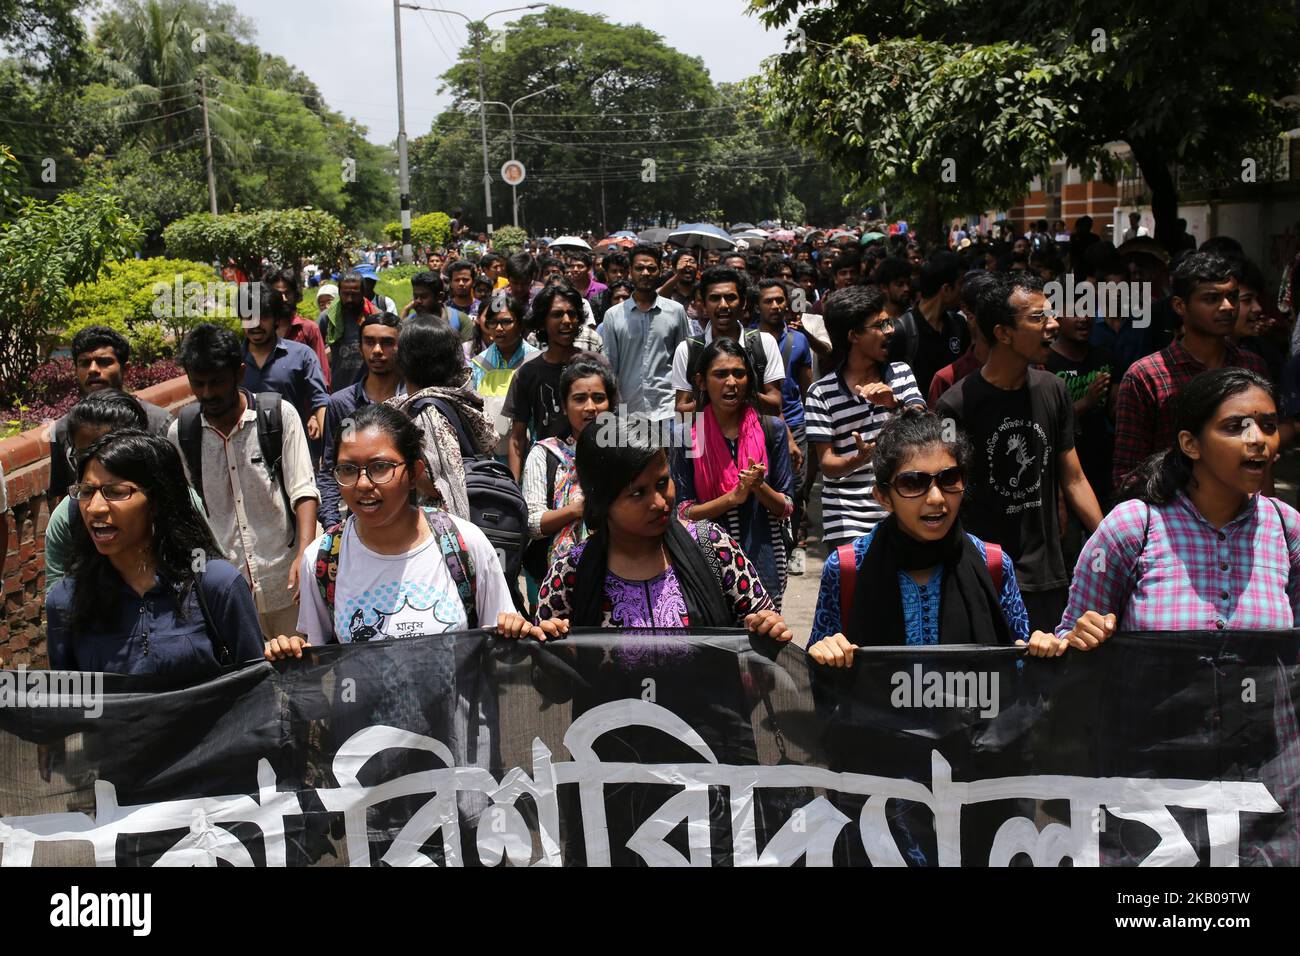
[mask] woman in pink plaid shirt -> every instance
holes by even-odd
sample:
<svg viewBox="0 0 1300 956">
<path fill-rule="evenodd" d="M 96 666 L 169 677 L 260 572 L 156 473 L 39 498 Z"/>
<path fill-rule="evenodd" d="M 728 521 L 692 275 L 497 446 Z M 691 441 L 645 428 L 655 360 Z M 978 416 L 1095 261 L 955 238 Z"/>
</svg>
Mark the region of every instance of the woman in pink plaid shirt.
<svg viewBox="0 0 1300 956">
<path fill-rule="evenodd" d="M 1092 649 L 1118 631 L 1284 630 L 1294 627 L 1300 612 L 1300 514 L 1283 502 L 1261 494 L 1271 464 L 1279 458 L 1278 414 L 1269 383 L 1251 370 L 1221 367 L 1196 376 L 1178 397 L 1175 446 L 1149 458 L 1130 478 L 1122 492 L 1129 497 L 1106 516 L 1086 545 L 1075 568 L 1067 607 L 1057 631 L 1059 655 L 1070 645 L 1082 650 Z"/>
</svg>

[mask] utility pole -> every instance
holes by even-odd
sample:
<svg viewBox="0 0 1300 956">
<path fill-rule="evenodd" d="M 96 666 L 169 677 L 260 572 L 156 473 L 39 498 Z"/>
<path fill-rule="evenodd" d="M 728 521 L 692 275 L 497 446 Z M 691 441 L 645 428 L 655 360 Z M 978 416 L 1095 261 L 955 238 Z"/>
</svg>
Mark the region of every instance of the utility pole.
<svg viewBox="0 0 1300 956">
<path fill-rule="evenodd" d="M 205 73 L 199 72 L 200 94 L 205 142 L 205 157 L 210 209 L 211 214 L 218 215 L 215 180 L 206 93 Z"/>
<path fill-rule="evenodd" d="M 478 66 L 479 95 L 483 162 L 483 179 L 485 198 L 486 230 L 490 237 L 493 232 L 493 219 L 490 164 L 486 129 L 486 105 L 484 101 L 484 67 L 482 55 L 482 39 L 487 30 L 486 21 L 481 21 L 475 33 L 475 50 Z"/>
<path fill-rule="evenodd" d="M 466 21 L 471 34 L 478 66 L 481 136 L 483 156 L 483 175 L 486 221 L 486 231 L 490 236 L 493 231 L 493 217 L 491 191 L 491 177 L 486 128 L 486 105 L 483 100 L 484 92 L 484 66 L 482 56 L 482 43 L 487 31 L 487 20 L 491 17 L 508 13 L 542 8 L 549 4 L 543 3 L 536 3 L 489 12 L 477 21 L 458 11 L 409 3 L 401 3 L 405 8 L 459 16 Z"/>
<path fill-rule="evenodd" d="M 400 211 L 402 234 L 402 261 L 409 264 L 412 260 L 410 191 L 406 131 L 404 113 L 404 87 L 400 14 L 400 0 L 394 0 L 393 5 L 395 35 L 398 123 L 399 190 L 400 194 Z"/>
<path fill-rule="evenodd" d="M 516 161 L 516 144 L 514 110 L 518 105 L 526 100 L 557 88 L 559 84 L 553 84 L 544 88 L 517 98 L 514 102 L 509 104 L 499 101 L 479 101 L 481 108 L 485 105 L 495 105 L 503 107 L 507 110 L 509 121 L 509 129 L 510 155 L 511 161 Z M 519 225 L 519 205 L 516 184 L 511 184 L 513 212 L 513 223 L 517 228 Z"/>
</svg>

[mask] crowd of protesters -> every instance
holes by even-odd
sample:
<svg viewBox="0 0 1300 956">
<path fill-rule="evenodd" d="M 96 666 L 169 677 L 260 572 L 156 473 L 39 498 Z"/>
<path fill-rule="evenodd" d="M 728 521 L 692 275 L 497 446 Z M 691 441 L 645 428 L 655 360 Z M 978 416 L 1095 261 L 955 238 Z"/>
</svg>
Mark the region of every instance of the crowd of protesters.
<svg viewBox="0 0 1300 956">
<path fill-rule="evenodd" d="M 305 277 L 293 269 L 269 268 L 238 332 L 213 323 L 194 327 L 176 349 L 196 401 L 173 417 L 121 390 L 130 345 L 109 327 L 83 328 L 71 344 L 82 398 L 53 431 L 46 565 L 50 666 L 203 680 L 228 664 L 301 656 L 304 646 L 420 636 L 486 626 L 512 637 L 555 640 L 574 627 L 740 627 L 783 641 L 798 636 L 818 665 L 847 666 L 866 644 L 1019 644 L 1038 657 L 1091 649 L 1119 630 L 1290 629 L 1300 608 L 1300 514 L 1272 495 L 1272 470 L 1300 412 L 1300 357 L 1290 360 L 1293 288 L 1274 302 L 1261 272 L 1228 237 L 1168 252 L 1137 232 L 1118 248 L 1096 235 L 1085 216 L 1070 233 L 1042 222 L 992 239 L 955 226 L 944 247 L 928 250 L 906 235 L 804 232 L 796 241 L 725 250 L 651 245 L 591 250 L 530 247 L 507 257 L 490 251 L 488 237 L 430 251 L 405 304 L 378 293 L 379 269 L 364 259 L 335 276 L 313 271 L 314 309 L 299 315 Z M 780 613 L 789 576 L 803 574 L 810 541 L 827 554 L 811 627 L 792 627 Z M 1059 291 L 1123 287 L 1133 295 L 1063 299 Z"/>
</svg>

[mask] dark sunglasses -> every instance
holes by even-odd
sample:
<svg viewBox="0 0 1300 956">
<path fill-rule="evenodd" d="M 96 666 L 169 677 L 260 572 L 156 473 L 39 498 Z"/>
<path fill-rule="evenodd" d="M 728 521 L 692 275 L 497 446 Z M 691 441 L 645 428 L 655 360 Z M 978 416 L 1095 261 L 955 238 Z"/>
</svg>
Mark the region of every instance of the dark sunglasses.
<svg viewBox="0 0 1300 956">
<path fill-rule="evenodd" d="M 943 470 L 936 474 L 919 471 L 909 471 L 896 474 L 891 482 L 881 483 L 887 487 L 891 488 L 901 496 L 907 498 L 914 498 L 926 495 L 935 482 L 944 493 L 957 493 L 964 492 L 964 474 L 960 467 L 955 466 Z"/>
</svg>

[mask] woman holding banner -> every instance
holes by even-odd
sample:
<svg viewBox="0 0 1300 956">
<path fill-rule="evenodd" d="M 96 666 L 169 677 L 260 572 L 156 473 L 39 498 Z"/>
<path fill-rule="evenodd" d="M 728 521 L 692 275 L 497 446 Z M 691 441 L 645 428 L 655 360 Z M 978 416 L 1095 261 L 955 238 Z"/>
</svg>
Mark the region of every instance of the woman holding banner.
<svg viewBox="0 0 1300 956">
<path fill-rule="evenodd" d="M 1009 554 L 964 532 L 958 515 L 965 488 L 964 468 L 971 450 L 963 434 L 949 435 L 944 421 L 930 411 L 905 407 L 882 429 L 874 453 L 876 481 L 874 495 L 889 515 L 870 532 L 832 553 L 825 563 L 808 652 L 813 661 L 833 667 L 849 667 L 859 646 L 959 644 L 1004 645 L 1029 643 L 1030 654 L 1056 653 L 1065 644 L 1042 633 L 1029 640 L 1029 622 Z"/>
<path fill-rule="evenodd" d="M 1178 397 L 1174 446 L 1153 456 L 1135 471 L 1120 493 L 1127 498 L 1106 516 L 1083 549 L 1074 573 L 1067 609 L 1056 633 L 1080 651 L 1094 648 L 1118 631 L 1287 630 L 1294 626 L 1300 611 L 1300 514 L 1284 502 L 1262 495 L 1270 465 L 1279 458 L 1278 412 L 1268 382 L 1252 371 L 1231 367 L 1206 371 L 1190 381 Z"/>
<path fill-rule="evenodd" d="M 637 417 L 607 414 L 585 428 L 577 441 L 576 466 L 584 500 L 584 519 L 591 536 L 554 562 L 539 590 L 538 625 L 564 634 L 568 626 L 650 628 L 743 627 L 781 642 L 793 636 L 744 553 L 728 533 L 709 521 L 682 522 L 676 515 L 676 492 L 665 451 L 653 440 L 651 424 Z"/>
<path fill-rule="evenodd" d="M 183 684 L 214 677 L 224 665 L 242 665 L 262 657 L 262 639 L 252 592 L 239 571 L 225 559 L 190 494 L 177 450 L 168 441 L 131 428 L 101 436 L 87 448 L 79 466 L 79 481 L 67 490 L 81 515 L 72 532 L 72 564 L 68 574 L 47 595 L 47 641 L 51 669 L 162 676 Z"/>
<path fill-rule="evenodd" d="M 436 509 L 423 509 L 415 504 L 417 484 L 424 472 L 420 430 L 404 413 L 383 403 L 362 407 L 339 437 L 334 474 L 350 515 L 343 525 L 328 530 L 303 553 L 298 630 L 308 637 L 280 636 L 265 646 L 268 661 L 301 656 L 305 644 L 354 643 L 429 635 L 496 625 L 530 633 L 534 630 L 513 608 L 497 553 L 481 530 L 467 520 Z"/>
</svg>

